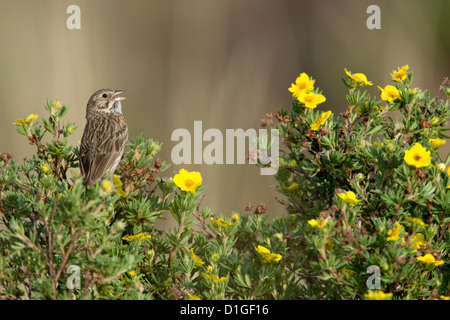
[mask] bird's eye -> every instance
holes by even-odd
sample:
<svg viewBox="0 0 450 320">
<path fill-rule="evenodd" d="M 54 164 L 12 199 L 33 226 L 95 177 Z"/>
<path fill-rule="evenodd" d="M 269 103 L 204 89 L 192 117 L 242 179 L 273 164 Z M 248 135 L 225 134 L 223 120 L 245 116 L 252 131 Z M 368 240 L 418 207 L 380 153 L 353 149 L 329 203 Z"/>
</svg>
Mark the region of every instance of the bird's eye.
<svg viewBox="0 0 450 320">
<path fill-rule="evenodd" d="M 102 96 L 103 98 L 107 98 L 107 94 L 105 92 Z"/>
</svg>

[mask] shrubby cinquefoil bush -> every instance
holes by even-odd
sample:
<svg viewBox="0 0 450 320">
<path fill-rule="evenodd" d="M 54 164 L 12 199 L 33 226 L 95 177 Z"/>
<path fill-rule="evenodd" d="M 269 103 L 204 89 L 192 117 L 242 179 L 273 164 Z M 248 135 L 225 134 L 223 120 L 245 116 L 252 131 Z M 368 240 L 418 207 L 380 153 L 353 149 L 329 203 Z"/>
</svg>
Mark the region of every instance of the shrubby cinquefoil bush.
<svg viewBox="0 0 450 320">
<path fill-rule="evenodd" d="M 69 108 L 58 101 L 48 101 L 45 108 L 50 115 L 40 123 L 38 114 L 15 121 L 16 130 L 36 147 L 36 153 L 19 164 L 10 153 L 2 153 L 0 161 L 0 207 L 3 224 L 0 233 L 0 297 L 6 299 L 449 299 L 450 271 L 449 259 L 450 187 L 450 157 L 441 158 L 439 147 L 446 142 L 446 125 L 450 116 L 448 80 L 442 84 L 439 97 L 431 98 L 428 92 L 411 86 L 412 72 L 405 66 L 392 73 L 393 84 L 378 88 L 378 95 L 371 96 L 364 88 L 373 84 L 363 73 L 352 73 L 345 69 L 348 107 L 345 112 L 334 116 L 331 111 L 316 111 L 326 98 L 315 85 L 315 80 L 303 72 L 289 89 L 293 96 L 291 110 L 280 110 L 275 116 L 268 114 L 262 123 L 277 128 L 284 146 L 276 178 L 287 212 L 270 221 L 265 213 L 267 206 L 248 204 L 243 212 L 234 212 L 230 217 L 216 214 L 201 205 L 202 193 L 205 188 L 201 173 L 182 170 L 166 178 L 161 175 L 170 166 L 156 157 L 162 144 L 138 136 L 130 141 L 115 175 L 106 177 L 93 187 L 84 187 L 78 168 L 78 147 L 71 146 L 67 139 L 76 129 L 75 123 L 61 121 Z M 176 221 L 173 229 L 165 231 L 156 229 L 155 220 L 170 216 Z"/>
</svg>

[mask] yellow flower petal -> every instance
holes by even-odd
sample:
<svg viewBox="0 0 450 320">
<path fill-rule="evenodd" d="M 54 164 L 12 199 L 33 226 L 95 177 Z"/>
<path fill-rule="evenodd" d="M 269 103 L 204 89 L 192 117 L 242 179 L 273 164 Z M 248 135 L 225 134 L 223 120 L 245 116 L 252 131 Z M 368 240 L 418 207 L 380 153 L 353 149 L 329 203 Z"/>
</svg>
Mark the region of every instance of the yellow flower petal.
<svg viewBox="0 0 450 320">
<path fill-rule="evenodd" d="M 209 274 L 202 272 L 201 271 L 201 275 L 206 278 L 211 279 L 213 282 L 218 283 L 223 282 L 228 280 L 228 278 L 226 277 L 222 277 L 218 278 L 217 276 Z"/>
<path fill-rule="evenodd" d="M 434 139 L 429 139 L 429 142 L 434 146 L 437 148 L 446 143 L 446 140 L 438 138 Z"/>
<path fill-rule="evenodd" d="M 417 248 L 412 252 L 418 252 L 416 251 L 422 247 L 422 246 L 426 246 L 428 243 L 425 239 L 424 235 L 420 233 L 418 233 L 414 235 L 410 243 L 410 246 Z"/>
<path fill-rule="evenodd" d="M 416 258 L 416 260 L 422 262 L 426 264 L 430 264 L 436 266 L 438 266 L 444 264 L 444 261 L 436 261 L 435 257 L 432 255 L 428 253 L 423 256 L 420 256 Z"/>
<path fill-rule="evenodd" d="M 151 238 L 151 235 L 149 235 L 143 232 L 133 235 L 130 235 L 122 237 L 122 239 L 128 241 L 132 241 L 138 239 L 146 239 Z"/>
<path fill-rule="evenodd" d="M 221 218 L 220 218 L 216 220 L 215 219 L 211 217 L 210 220 L 211 224 L 216 227 L 227 227 L 232 225 L 234 223 L 228 222 L 226 221 Z"/>
<path fill-rule="evenodd" d="M 112 188 L 112 186 L 111 182 L 107 180 L 103 180 L 101 184 L 101 187 L 103 191 L 107 193 L 111 192 Z"/>
<path fill-rule="evenodd" d="M 415 217 L 416 218 L 405 217 L 405 219 L 409 222 L 416 224 L 423 227 L 427 227 L 428 225 L 429 224 L 425 224 L 421 218 Z"/>
<path fill-rule="evenodd" d="M 191 258 L 195 263 L 196 265 L 200 266 L 204 264 L 205 262 L 199 257 L 195 254 L 194 255 L 193 249 L 191 249 L 185 248 L 185 249 L 189 254 Z"/>
<path fill-rule="evenodd" d="M 28 124 L 32 122 L 38 118 L 40 116 L 37 114 L 30 114 L 27 118 L 23 119 L 17 119 L 16 122 L 12 123 L 15 125 Z"/>
<path fill-rule="evenodd" d="M 236 222 L 240 220 L 240 215 L 238 213 L 234 213 L 231 218 L 233 220 Z"/>
<path fill-rule="evenodd" d="M 372 293 L 374 292 L 369 292 L 369 293 L 364 295 L 364 297 L 368 300 L 388 300 L 392 298 L 393 294 L 394 293 L 384 293 L 384 292 L 379 290 L 378 292 Z"/>
<path fill-rule="evenodd" d="M 278 261 L 282 259 L 282 256 L 278 254 L 271 253 L 270 250 L 260 245 L 254 249 L 261 255 L 262 259 L 263 257 L 266 261 L 271 262 Z"/>
<path fill-rule="evenodd" d="M 312 219 L 308 220 L 308 222 L 312 227 L 316 228 L 321 229 L 325 228 L 329 220 L 321 218 L 320 220 Z"/>
</svg>

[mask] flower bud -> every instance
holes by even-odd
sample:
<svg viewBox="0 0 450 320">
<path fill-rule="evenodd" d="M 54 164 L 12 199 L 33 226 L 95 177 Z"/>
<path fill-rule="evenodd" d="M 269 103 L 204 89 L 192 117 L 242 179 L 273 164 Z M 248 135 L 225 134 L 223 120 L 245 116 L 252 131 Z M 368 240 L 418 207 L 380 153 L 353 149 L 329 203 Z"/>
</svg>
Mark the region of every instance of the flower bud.
<svg viewBox="0 0 450 320">
<path fill-rule="evenodd" d="M 211 256 L 211 261 L 214 263 L 218 263 L 220 261 L 220 257 L 219 254 L 215 253 Z"/>
<path fill-rule="evenodd" d="M 110 193 L 112 189 L 112 185 L 110 181 L 106 180 L 103 180 L 101 186 L 102 190 L 107 193 Z"/>
</svg>

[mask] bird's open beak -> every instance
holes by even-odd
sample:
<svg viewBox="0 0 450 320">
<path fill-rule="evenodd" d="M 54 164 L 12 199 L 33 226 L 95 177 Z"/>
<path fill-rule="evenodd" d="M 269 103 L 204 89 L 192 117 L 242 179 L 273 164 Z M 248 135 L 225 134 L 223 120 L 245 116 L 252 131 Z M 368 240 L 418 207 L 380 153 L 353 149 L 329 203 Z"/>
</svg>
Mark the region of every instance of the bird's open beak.
<svg viewBox="0 0 450 320">
<path fill-rule="evenodd" d="M 121 101 L 125 99 L 127 98 L 125 97 L 119 97 L 118 95 L 123 92 L 125 92 L 125 90 L 116 90 L 115 89 L 114 94 L 112 98 L 112 101 Z"/>
</svg>

